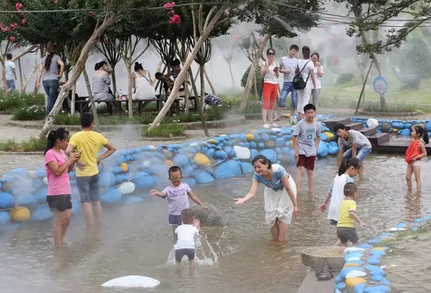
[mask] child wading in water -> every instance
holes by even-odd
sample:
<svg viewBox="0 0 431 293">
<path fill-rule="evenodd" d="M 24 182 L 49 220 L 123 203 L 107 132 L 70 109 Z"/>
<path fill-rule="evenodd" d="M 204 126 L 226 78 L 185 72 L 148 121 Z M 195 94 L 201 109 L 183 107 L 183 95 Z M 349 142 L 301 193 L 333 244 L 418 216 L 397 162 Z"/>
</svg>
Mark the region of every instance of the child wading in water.
<svg viewBox="0 0 431 293">
<path fill-rule="evenodd" d="M 189 209 L 183 209 L 181 213 L 181 219 L 182 225 L 177 227 L 175 230 L 175 233 L 178 239 L 175 245 L 175 268 L 178 273 L 181 267 L 181 262 L 184 256 L 188 257 L 190 267 L 189 267 L 191 276 L 193 274 L 195 267 L 195 238 L 198 234 L 200 230 L 200 224 L 198 220 L 194 218 L 194 214 L 193 210 Z"/>
<path fill-rule="evenodd" d="M 353 247 L 358 245 L 358 238 L 354 224 L 354 221 L 357 221 L 362 227 L 365 225 L 357 215 L 356 212 L 356 200 L 358 196 L 358 192 L 357 185 L 349 182 L 344 187 L 345 199 L 341 202 L 337 227 L 337 236 L 341 243 L 337 246 L 342 246 L 347 247 L 348 241 L 352 242 Z"/>
<path fill-rule="evenodd" d="M 406 178 L 408 189 L 411 190 L 412 188 L 412 174 L 414 173 L 417 186 L 417 191 L 421 191 L 421 176 L 420 172 L 421 168 L 421 159 L 427 155 L 425 144 L 429 144 L 429 139 L 428 134 L 423 127 L 419 125 L 414 125 L 416 126 L 412 126 L 411 137 L 411 142 L 407 150 L 405 155 L 405 159 L 407 163 Z"/>
<path fill-rule="evenodd" d="M 156 195 L 162 198 L 166 198 L 169 208 L 169 224 L 173 227 L 174 233 L 177 226 L 181 225 L 181 212 L 185 209 L 190 208 L 189 197 L 197 204 L 205 210 L 209 210 L 193 193 L 190 187 L 185 183 L 181 183 L 182 177 L 182 172 L 180 167 L 176 166 L 172 166 L 169 170 L 169 179 L 172 183 L 172 185 L 165 188 L 162 192 L 155 190 L 151 190 L 150 193 L 152 195 Z"/>
<path fill-rule="evenodd" d="M 342 161 L 338 173 L 335 177 L 329 189 L 328 188 L 328 193 L 324 201 L 320 207 L 320 211 L 323 212 L 326 210 L 329 200 L 331 200 L 328 212 L 328 219 L 330 220 L 330 224 L 336 226 L 338 222 L 340 205 L 344 198 L 344 188 L 347 183 L 353 183 L 353 177 L 357 176 L 361 167 L 361 161 L 357 158 L 353 158 L 349 161 Z M 341 244 L 339 239 L 336 244 L 338 246 Z"/>
</svg>

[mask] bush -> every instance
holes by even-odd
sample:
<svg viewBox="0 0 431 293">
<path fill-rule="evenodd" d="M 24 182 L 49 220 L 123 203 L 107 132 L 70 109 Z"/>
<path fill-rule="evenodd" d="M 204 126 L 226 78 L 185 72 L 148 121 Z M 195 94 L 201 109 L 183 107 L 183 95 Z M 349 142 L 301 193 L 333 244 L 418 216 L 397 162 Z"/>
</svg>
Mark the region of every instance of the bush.
<svg viewBox="0 0 431 293">
<path fill-rule="evenodd" d="M 336 84 L 339 85 L 345 84 L 349 82 L 354 79 L 355 76 L 351 73 L 343 73 L 339 75 L 336 81 Z"/>
<path fill-rule="evenodd" d="M 30 139 L 26 141 L 20 142 L 19 143 L 13 140 L 8 140 L 4 142 L 0 142 L 0 151 L 13 152 L 27 152 L 44 151 L 46 148 L 47 143 L 45 138 L 30 138 Z"/>
<path fill-rule="evenodd" d="M 21 95 L 18 91 L 11 92 L 6 98 L 4 90 L 0 90 L 0 111 L 7 113 L 13 113 L 15 109 L 37 105 L 45 105 L 45 98 L 43 94 L 38 94 L 35 98 L 32 94 L 26 93 Z"/>
<path fill-rule="evenodd" d="M 258 66 L 256 68 L 256 78 L 258 95 L 260 95 L 262 92 L 262 87 L 263 77 L 261 74 L 261 68 L 262 67 Z M 251 67 L 251 65 L 250 65 L 242 77 L 241 82 L 241 86 L 244 87 L 245 87 L 247 82 L 249 71 Z M 254 93 L 254 82 L 251 89 L 251 92 Z"/>
<path fill-rule="evenodd" d="M 386 109 L 385 110 L 381 109 L 380 103 L 378 102 L 367 102 L 360 108 L 365 112 L 373 112 L 377 113 L 381 112 L 396 113 L 413 113 L 417 111 L 418 107 L 414 105 L 408 104 L 399 103 L 395 104 L 388 104 Z"/>
<path fill-rule="evenodd" d="M 16 109 L 13 112 L 13 119 L 16 120 L 24 121 L 33 120 L 43 120 L 45 117 L 45 111 L 46 111 L 44 106 L 37 105 L 33 105 L 33 106 Z"/>
<path fill-rule="evenodd" d="M 144 134 L 143 132 L 144 137 L 172 137 L 185 136 L 185 128 L 183 125 L 177 124 L 162 124 L 149 131 L 148 128 L 144 128 Z"/>
<path fill-rule="evenodd" d="M 407 87 L 417 89 L 419 86 L 421 79 L 427 79 L 431 77 L 431 73 L 429 69 L 431 68 L 431 54 L 430 49 L 426 42 L 421 38 L 413 38 L 406 41 L 401 48 L 399 56 L 399 67 L 401 71 L 400 74 L 396 74 L 397 78 L 402 82 L 406 84 Z"/>
<path fill-rule="evenodd" d="M 76 116 L 71 115 L 67 113 L 61 113 L 56 116 L 55 123 L 57 125 L 80 125 L 80 118 Z"/>
</svg>

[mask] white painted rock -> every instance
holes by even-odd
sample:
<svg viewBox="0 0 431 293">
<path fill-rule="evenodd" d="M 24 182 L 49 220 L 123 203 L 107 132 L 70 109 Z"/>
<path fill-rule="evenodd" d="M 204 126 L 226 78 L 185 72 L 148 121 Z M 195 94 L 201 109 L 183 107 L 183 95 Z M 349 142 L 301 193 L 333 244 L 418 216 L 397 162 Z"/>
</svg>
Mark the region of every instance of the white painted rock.
<svg viewBox="0 0 431 293">
<path fill-rule="evenodd" d="M 347 262 L 356 261 L 356 260 L 360 260 L 362 258 L 355 256 L 354 258 L 353 256 L 349 258 L 345 261 Z"/>
<path fill-rule="evenodd" d="M 32 170 L 28 172 L 30 178 L 33 179 L 37 179 L 38 177 L 37 172 L 34 170 Z"/>
<path fill-rule="evenodd" d="M 402 228 L 392 227 L 394 228 L 390 228 L 389 231 L 390 232 L 395 232 L 406 231 L 406 228 Z"/>
<path fill-rule="evenodd" d="M 346 274 L 346 279 L 348 278 L 352 278 L 363 277 L 367 275 L 367 273 L 363 271 L 357 270 L 354 270 L 350 271 L 350 272 Z"/>
<path fill-rule="evenodd" d="M 192 147 L 194 147 L 198 146 L 198 143 L 194 142 L 192 143 L 190 143 L 191 148 Z"/>
<path fill-rule="evenodd" d="M 159 285 L 160 281 L 157 280 L 149 277 L 143 276 L 133 275 L 129 275 L 131 276 L 126 276 L 118 278 L 113 279 L 101 285 L 103 287 L 129 288 L 153 288 Z"/>
<path fill-rule="evenodd" d="M 365 249 L 361 248 L 353 247 L 350 247 L 346 248 L 343 252 L 344 256 L 353 252 L 361 251 L 365 251 Z"/>
<path fill-rule="evenodd" d="M 282 130 L 279 128 L 271 128 L 271 130 L 276 132 L 280 132 Z"/>
<path fill-rule="evenodd" d="M 235 146 L 233 147 L 237 158 L 241 160 L 246 160 L 250 159 L 251 155 L 251 151 L 248 148 L 239 146 Z"/>
<path fill-rule="evenodd" d="M 156 150 L 157 148 L 155 146 L 151 145 L 147 147 L 151 150 Z"/>
<path fill-rule="evenodd" d="M 152 165 L 151 164 L 149 161 L 145 161 L 142 163 L 144 167 L 148 167 Z"/>
<path fill-rule="evenodd" d="M 374 128 L 378 127 L 379 123 L 377 119 L 371 118 L 370 118 L 367 120 L 367 124 L 368 128 Z"/>
<path fill-rule="evenodd" d="M 42 179 L 44 180 L 42 180 L 45 185 L 48 185 L 48 180 L 46 176 L 45 178 Z"/>
<path fill-rule="evenodd" d="M 131 182 L 123 182 L 117 189 L 119 190 L 122 195 L 133 193 L 135 190 L 135 184 Z"/>
</svg>

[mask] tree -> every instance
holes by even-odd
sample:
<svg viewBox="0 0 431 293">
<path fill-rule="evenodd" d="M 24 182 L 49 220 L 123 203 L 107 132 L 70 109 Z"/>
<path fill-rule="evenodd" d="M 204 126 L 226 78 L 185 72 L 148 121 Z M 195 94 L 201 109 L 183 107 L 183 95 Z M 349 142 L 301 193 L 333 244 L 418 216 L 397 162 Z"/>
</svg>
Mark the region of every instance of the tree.
<svg viewBox="0 0 431 293">
<path fill-rule="evenodd" d="M 112 71 L 113 91 L 115 93 L 117 92 L 116 73 L 116 69 L 115 71 L 116 66 L 120 61 L 121 60 L 121 56 L 118 48 L 119 46 L 117 39 L 114 38 L 116 37 L 110 37 L 108 33 L 107 35 L 106 33 L 100 37 L 99 42 L 96 46 L 97 50 L 99 50 L 104 56 L 109 64 Z"/>
</svg>

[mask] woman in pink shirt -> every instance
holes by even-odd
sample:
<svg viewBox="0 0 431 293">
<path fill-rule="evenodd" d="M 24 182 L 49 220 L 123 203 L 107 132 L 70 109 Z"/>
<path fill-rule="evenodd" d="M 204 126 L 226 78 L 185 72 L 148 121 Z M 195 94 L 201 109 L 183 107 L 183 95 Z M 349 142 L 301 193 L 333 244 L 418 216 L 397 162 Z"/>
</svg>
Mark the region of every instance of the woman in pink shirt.
<svg viewBox="0 0 431 293">
<path fill-rule="evenodd" d="M 47 202 L 51 210 L 55 214 L 55 219 L 53 233 L 55 245 L 59 247 L 61 246 L 68 226 L 70 222 L 72 205 L 71 200 L 71 188 L 68 174 L 73 168 L 75 164 L 80 158 L 80 153 L 74 153 L 68 158 L 64 152 L 68 144 L 69 134 L 64 128 L 60 128 L 55 131 L 51 131 L 48 136 L 47 143 L 47 147 L 44 158 L 46 171 L 48 182 Z"/>
</svg>

